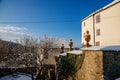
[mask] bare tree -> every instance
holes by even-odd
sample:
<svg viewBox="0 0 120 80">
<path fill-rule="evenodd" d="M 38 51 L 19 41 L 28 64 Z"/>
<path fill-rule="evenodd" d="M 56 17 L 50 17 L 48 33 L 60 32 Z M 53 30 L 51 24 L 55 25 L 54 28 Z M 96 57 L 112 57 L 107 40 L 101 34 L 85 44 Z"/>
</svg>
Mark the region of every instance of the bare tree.
<svg viewBox="0 0 120 80">
<path fill-rule="evenodd" d="M 18 58 L 19 57 L 21 52 L 20 51 L 20 47 L 19 46 L 21 46 L 17 44 L 9 41 L 2 41 L 2 45 L 3 53 L 4 54 L 2 58 L 2 61 L 6 62 L 5 63 L 6 68 L 7 67 L 14 66 L 12 65 L 17 66 L 17 62 Z M 19 49 L 17 48 L 19 47 Z"/>
<path fill-rule="evenodd" d="M 23 66 L 29 69 L 31 67 L 35 67 L 33 68 L 38 69 L 39 73 L 38 77 L 40 74 L 41 76 L 41 73 L 44 67 L 44 58 L 45 60 L 48 56 L 49 52 L 55 51 L 54 50 L 54 48 L 59 48 L 61 47 L 57 44 L 59 43 L 60 45 L 60 40 L 57 38 L 53 38 L 46 36 L 45 36 L 42 38 L 37 38 L 29 36 L 25 36 L 25 37 L 19 40 L 16 40 L 16 43 L 10 42 L 8 42 L 10 43 L 6 45 L 7 54 L 3 59 L 3 60 L 6 64 L 6 66 L 10 66 L 8 65 L 15 66 Z M 32 70 L 28 70 L 30 74 L 32 75 L 32 79 L 34 79 L 33 76 L 34 75 L 33 72 L 30 72 Z"/>
<path fill-rule="evenodd" d="M 27 36 L 25 36 L 21 41 L 20 39 L 20 44 L 24 45 L 23 46 L 24 55 L 23 53 L 19 59 L 20 64 L 22 64 L 29 69 L 31 68 L 29 67 L 34 67 L 32 68 L 36 69 L 37 63 L 38 53 L 37 55 L 38 47 L 38 39 L 30 36 L 25 37 Z M 28 70 L 29 72 L 32 76 L 32 80 L 34 80 L 34 76 L 33 78 L 34 75 L 34 72 L 33 72 L 30 70 Z"/>
<path fill-rule="evenodd" d="M 42 75 L 43 73 L 42 72 L 44 71 L 45 67 L 45 62 L 43 62 L 47 59 L 48 59 L 50 53 L 54 53 L 52 52 L 55 51 L 55 48 L 60 48 L 60 46 L 58 44 L 59 39 L 57 38 L 53 38 L 46 36 L 44 36 L 44 37 L 40 39 L 39 48 L 41 49 L 41 53 L 40 57 L 43 57 L 41 58 L 43 59 L 39 58 L 39 62 L 38 60 L 40 67 L 39 66 L 39 71 L 38 78 L 44 77 Z"/>
<path fill-rule="evenodd" d="M 16 43 L 10 42 L 6 42 L 6 44 L 4 48 L 6 50 L 7 54 L 4 56 L 2 61 L 6 62 L 5 63 L 5 66 L 10 67 L 10 66 L 19 67 L 17 68 L 22 67 L 26 67 L 26 69 L 31 69 L 29 68 L 33 67 L 35 68 L 37 64 L 37 50 L 38 46 L 37 46 L 38 44 L 37 39 L 34 38 L 29 36 L 25 36 L 24 38 L 18 41 L 17 39 Z M 27 72 L 29 72 L 32 76 L 32 80 L 34 79 L 33 76 L 34 71 L 33 73 L 32 70 L 27 70 Z"/>
<path fill-rule="evenodd" d="M 32 66 L 36 68 L 38 70 L 39 74 L 38 76 L 40 76 L 42 71 L 43 71 L 44 67 L 44 59 L 48 58 L 49 52 L 55 51 L 54 50 L 54 48 L 59 48 L 58 41 L 60 40 L 57 38 L 53 38 L 46 36 L 42 37 L 44 38 L 41 38 L 37 39 L 39 38 L 36 39 L 32 37 L 26 37 L 23 39 L 24 40 L 19 42 L 23 45 L 25 45 L 23 46 L 28 48 L 24 49 L 25 53 L 23 54 L 21 58 L 23 58 L 20 60 L 23 60 L 18 62 L 23 62 L 21 63 L 27 66 L 25 67 L 29 67 Z M 27 52 L 26 54 L 26 49 L 28 49 Z"/>
<path fill-rule="evenodd" d="M 58 44 L 58 40 L 60 39 L 56 38 L 51 38 L 47 36 L 43 36 L 45 37 L 41 39 L 40 42 L 39 47 L 43 50 L 43 54 L 44 58 L 45 58 L 49 57 L 47 56 L 49 51 L 52 51 L 52 49 L 57 48 L 59 48 Z"/>
</svg>

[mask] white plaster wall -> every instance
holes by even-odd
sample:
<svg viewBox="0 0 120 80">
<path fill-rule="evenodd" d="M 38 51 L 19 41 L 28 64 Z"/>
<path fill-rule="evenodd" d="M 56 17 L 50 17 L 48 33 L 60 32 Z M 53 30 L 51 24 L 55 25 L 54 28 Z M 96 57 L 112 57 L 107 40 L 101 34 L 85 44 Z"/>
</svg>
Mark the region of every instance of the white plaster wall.
<svg viewBox="0 0 120 80">
<path fill-rule="evenodd" d="M 120 2 L 110 7 L 95 14 L 94 19 L 95 20 L 96 15 L 99 15 L 99 13 L 101 18 L 100 23 L 96 23 L 96 20 L 95 23 L 95 42 L 99 42 L 98 41 L 100 42 L 100 46 L 104 46 L 115 45 L 120 45 Z M 84 37 L 83 36 L 87 29 L 88 30 L 89 30 L 91 37 L 90 44 L 94 45 L 92 44 L 94 44 L 93 29 L 93 16 L 90 17 L 82 21 L 82 43 L 85 43 Z M 96 36 L 96 30 L 99 29 L 100 29 L 101 34 L 99 35 L 101 36 Z M 84 27 L 84 23 L 85 21 L 86 25 Z"/>
<path fill-rule="evenodd" d="M 96 43 L 98 41 L 100 41 L 100 46 L 115 45 L 120 45 L 120 3 L 117 4 L 98 13 L 96 15 L 100 14 L 101 18 L 101 22 L 96 24 L 95 25 L 95 39 Z M 96 29 L 100 29 L 101 33 L 101 35 L 100 36 L 96 36 Z"/>
<path fill-rule="evenodd" d="M 93 17 L 91 17 L 83 21 L 82 22 L 82 43 L 86 44 L 84 43 L 86 43 L 84 37 L 84 32 L 85 34 L 88 29 L 89 31 L 89 33 L 91 36 L 90 44 L 94 44 L 93 41 Z M 86 25 L 84 27 L 84 23 L 85 21 Z"/>
</svg>

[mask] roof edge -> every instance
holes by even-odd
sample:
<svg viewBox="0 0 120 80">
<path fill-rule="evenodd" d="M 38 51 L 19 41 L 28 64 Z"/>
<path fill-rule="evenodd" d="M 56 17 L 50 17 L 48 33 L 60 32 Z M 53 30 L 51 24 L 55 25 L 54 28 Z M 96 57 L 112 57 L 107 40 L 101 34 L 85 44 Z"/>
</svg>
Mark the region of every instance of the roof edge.
<svg viewBox="0 0 120 80">
<path fill-rule="evenodd" d="M 82 18 L 81 22 L 96 14 L 97 13 L 102 11 L 116 4 L 120 2 L 120 0 L 115 0 L 113 1 L 107 5 L 95 11 L 83 19 Z"/>
</svg>

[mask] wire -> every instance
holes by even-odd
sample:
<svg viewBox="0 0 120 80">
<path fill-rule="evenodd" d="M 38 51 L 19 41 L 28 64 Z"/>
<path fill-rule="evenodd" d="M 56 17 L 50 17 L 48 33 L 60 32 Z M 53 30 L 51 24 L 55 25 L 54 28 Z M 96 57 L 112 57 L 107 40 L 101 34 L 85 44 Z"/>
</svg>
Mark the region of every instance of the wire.
<svg viewBox="0 0 120 80">
<path fill-rule="evenodd" d="M 35 24 L 40 23 L 63 23 L 76 22 L 81 23 L 81 21 L 79 20 L 58 20 L 52 21 L 53 20 L 49 21 L 25 21 L 13 22 L 0 22 L 0 24 L 26 24 L 37 23 Z M 109 17 L 104 17 L 99 19 L 106 19 L 119 18 L 118 16 L 111 16 Z M 90 20 L 92 19 L 88 19 L 87 21 Z"/>
<path fill-rule="evenodd" d="M 22 24 L 35 23 L 62 23 L 75 22 L 80 22 L 80 20 L 62 20 L 60 21 L 29 21 L 17 22 L 0 22 L 0 24 Z"/>
</svg>

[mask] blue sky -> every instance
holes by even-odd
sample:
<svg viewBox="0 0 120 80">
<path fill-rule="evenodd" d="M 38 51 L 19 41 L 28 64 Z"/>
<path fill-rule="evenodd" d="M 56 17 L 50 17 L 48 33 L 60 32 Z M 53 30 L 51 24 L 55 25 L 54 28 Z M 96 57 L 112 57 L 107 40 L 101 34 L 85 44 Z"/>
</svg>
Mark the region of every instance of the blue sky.
<svg viewBox="0 0 120 80">
<path fill-rule="evenodd" d="M 72 38 L 74 42 L 74 46 L 80 46 L 81 42 L 81 20 L 87 16 L 94 11 L 97 10 L 102 7 L 113 1 L 114 0 L 0 0 L 0 37 L 5 38 L 10 37 L 10 39 L 12 39 L 23 33 L 30 34 L 34 35 L 39 36 L 47 35 L 52 37 L 65 38 L 67 42 L 70 38 Z M 18 34 L 13 37 L 11 36 L 15 34 L 16 33 Z M 12 23 L 5 23 L 7 22 L 14 22 Z M 15 23 L 17 22 L 23 22 L 21 23 Z M 14 27 L 14 31 L 13 29 Z M 10 33 L 7 33 L 8 32 Z"/>
</svg>

